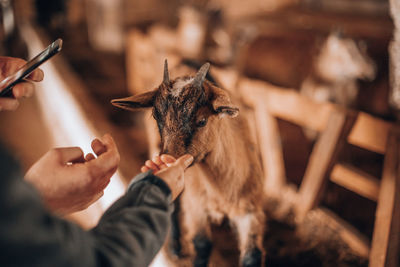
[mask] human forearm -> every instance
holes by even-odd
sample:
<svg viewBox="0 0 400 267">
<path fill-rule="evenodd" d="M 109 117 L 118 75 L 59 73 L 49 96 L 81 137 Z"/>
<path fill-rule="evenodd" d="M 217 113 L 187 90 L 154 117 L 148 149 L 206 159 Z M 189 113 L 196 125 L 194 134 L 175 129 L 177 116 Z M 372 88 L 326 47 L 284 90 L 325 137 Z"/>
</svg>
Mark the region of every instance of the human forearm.
<svg viewBox="0 0 400 267">
<path fill-rule="evenodd" d="M 96 227 L 91 231 L 96 240 L 96 249 L 99 254 L 101 259 L 111 266 L 118 266 L 122 262 L 130 263 L 130 266 L 148 266 L 163 244 L 169 228 L 170 228 L 170 218 L 173 208 L 171 201 L 169 188 L 162 180 L 148 173 L 143 179 L 132 184 L 128 190 L 129 191 L 107 210 Z"/>
<path fill-rule="evenodd" d="M 146 179 L 133 185 L 129 191 L 122 197 L 104 214 L 97 227 L 87 233 L 76 225 L 50 215 L 42 206 L 38 195 L 32 187 L 18 179 L 10 182 L 10 186 L 4 186 L 3 194 L 0 198 L 1 213 L 0 230 L 0 247 L 6 248 L 0 259 L 0 266 L 87 266 L 147 266 L 151 261 L 162 245 L 170 225 L 170 215 L 172 211 L 172 206 L 167 187 L 161 185 L 162 181 L 155 177 Z"/>
</svg>

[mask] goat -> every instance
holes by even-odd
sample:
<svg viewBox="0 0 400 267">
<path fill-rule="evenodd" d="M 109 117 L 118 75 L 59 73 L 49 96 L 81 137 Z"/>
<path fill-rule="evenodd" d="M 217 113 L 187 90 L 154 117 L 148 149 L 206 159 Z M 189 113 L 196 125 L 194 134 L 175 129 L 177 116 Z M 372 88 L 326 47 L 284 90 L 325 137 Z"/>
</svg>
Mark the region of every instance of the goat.
<svg viewBox="0 0 400 267">
<path fill-rule="evenodd" d="M 365 45 L 358 46 L 353 39 L 340 36 L 337 32 L 333 32 L 327 38 L 322 46 L 320 51 L 314 62 L 312 69 L 301 85 L 300 93 L 315 100 L 322 102 L 325 101 L 330 101 L 346 107 L 354 106 L 358 91 L 357 79 L 370 80 L 374 80 L 376 73 L 376 68 L 374 63 L 371 58 L 367 55 Z"/>
<path fill-rule="evenodd" d="M 189 153 L 194 157 L 195 164 L 186 172 L 185 189 L 180 198 L 180 212 L 179 217 L 181 250 L 179 256 L 184 265 L 206 266 L 211 252 L 211 224 L 221 224 L 225 217 L 230 221 L 238 237 L 241 266 L 261 266 L 264 258 L 264 253 L 262 245 L 265 220 L 265 215 L 262 208 L 263 190 L 262 169 L 255 145 L 251 141 L 246 122 L 239 114 L 239 108 L 233 104 L 227 91 L 214 85 L 205 78 L 210 66 L 209 62 L 204 64 L 195 76 L 186 76 L 170 80 L 167 62 L 165 60 L 163 81 L 159 87 L 149 92 L 121 99 L 112 100 L 112 104 L 118 107 L 129 110 L 136 110 L 140 108 L 152 108 L 152 114 L 157 123 L 161 141 L 161 153 L 166 153 L 176 157 Z"/>
</svg>

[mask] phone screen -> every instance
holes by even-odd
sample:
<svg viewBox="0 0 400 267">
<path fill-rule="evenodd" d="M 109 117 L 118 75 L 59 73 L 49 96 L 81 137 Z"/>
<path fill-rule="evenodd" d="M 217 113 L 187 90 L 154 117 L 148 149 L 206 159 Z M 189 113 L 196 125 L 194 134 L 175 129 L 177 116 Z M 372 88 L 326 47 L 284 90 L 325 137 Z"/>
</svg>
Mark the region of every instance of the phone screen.
<svg viewBox="0 0 400 267">
<path fill-rule="evenodd" d="M 13 74 L 7 77 L 0 82 L 0 97 L 12 97 L 12 90 L 13 86 L 20 82 L 25 78 L 44 62 L 56 54 L 61 51 L 62 45 L 62 39 L 59 38 L 51 44 L 44 50 L 28 62 Z"/>
</svg>

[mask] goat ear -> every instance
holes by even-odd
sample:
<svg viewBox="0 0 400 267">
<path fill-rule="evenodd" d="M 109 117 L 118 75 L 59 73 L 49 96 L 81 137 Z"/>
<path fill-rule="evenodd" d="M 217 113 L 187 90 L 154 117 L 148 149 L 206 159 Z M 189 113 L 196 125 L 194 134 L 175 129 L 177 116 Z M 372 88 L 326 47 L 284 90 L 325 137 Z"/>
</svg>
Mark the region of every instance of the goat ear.
<svg viewBox="0 0 400 267">
<path fill-rule="evenodd" d="M 218 87 L 212 86 L 213 96 L 212 105 L 214 110 L 218 113 L 220 117 L 226 116 L 226 115 L 232 118 L 238 116 L 239 112 L 239 108 L 234 105 L 233 105 L 227 92 Z"/>
<path fill-rule="evenodd" d="M 154 102 L 154 100 L 157 90 L 153 90 L 155 91 L 152 91 L 137 95 L 129 97 L 119 99 L 115 99 L 111 100 L 112 105 L 113 105 L 120 108 L 132 111 L 135 111 L 139 109 L 144 108 L 152 107 Z"/>
</svg>

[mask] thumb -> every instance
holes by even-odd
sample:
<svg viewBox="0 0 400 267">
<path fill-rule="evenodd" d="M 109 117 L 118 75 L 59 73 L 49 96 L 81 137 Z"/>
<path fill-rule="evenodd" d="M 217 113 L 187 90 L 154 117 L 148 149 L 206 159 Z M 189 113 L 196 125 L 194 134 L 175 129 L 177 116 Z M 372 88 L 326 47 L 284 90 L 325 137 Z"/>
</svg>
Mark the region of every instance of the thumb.
<svg viewBox="0 0 400 267">
<path fill-rule="evenodd" d="M 192 162 L 193 162 L 194 158 L 189 154 L 185 154 L 176 160 L 172 165 L 177 166 L 179 166 L 184 170 L 189 167 Z"/>
<path fill-rule="evenodd" d="M 57 154 L 59 159 L 62 164 L 69 163 L 75 163 L 84 162 L 84 154 L 81 148 L 77 147 L 64 147 L 60 148 L 55 148 L 54 150 Z"/>
</svg>

